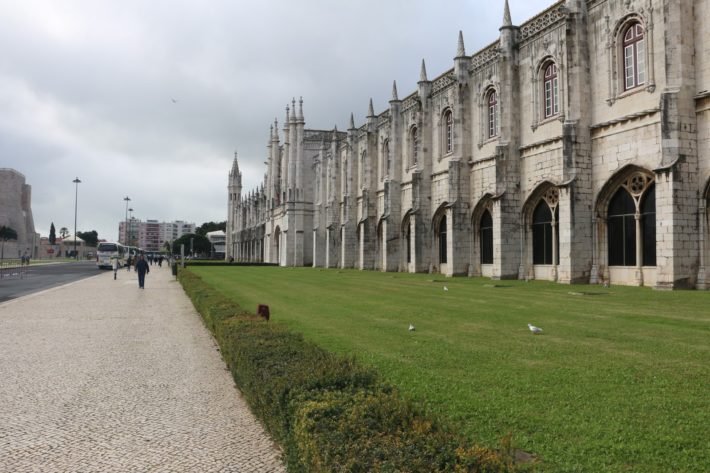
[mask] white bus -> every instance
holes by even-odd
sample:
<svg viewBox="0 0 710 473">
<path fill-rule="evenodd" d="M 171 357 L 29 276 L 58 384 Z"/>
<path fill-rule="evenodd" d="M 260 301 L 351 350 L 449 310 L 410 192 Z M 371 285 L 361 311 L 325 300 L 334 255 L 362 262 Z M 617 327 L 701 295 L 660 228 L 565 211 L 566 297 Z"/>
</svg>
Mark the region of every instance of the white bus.
<svg viewBox="0 0 710 473">
<path fill-rule="evenodd" d="M 112 258 L 118 258 L 119 267 L 120 267 L 125 265 L 126 247 L 118 243 L 106 242 L 102 242 L 98 244 L 97 251 L 97 266 L 99 269 L 104 268 L 112 268 Z"/>
</svg>

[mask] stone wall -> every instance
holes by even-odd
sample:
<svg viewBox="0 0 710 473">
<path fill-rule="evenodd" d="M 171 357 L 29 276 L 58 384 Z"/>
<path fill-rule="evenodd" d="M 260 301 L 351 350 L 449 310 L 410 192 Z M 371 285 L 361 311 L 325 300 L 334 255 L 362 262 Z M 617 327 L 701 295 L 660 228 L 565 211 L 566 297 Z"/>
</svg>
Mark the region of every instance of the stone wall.
<svg viewBox="0 0 710 473">
<path fill-rule="evenodd" d="M 4 258 L 17 258 L 25 254 L 34 257 L 38 256 L 40 237 L 35 231 L 31 205 L 31 186 L 26 184 L 24 175 L 12 169 L 0 168 L 0 226 L 8 226 L 17 232 L 17 240 L 5 242 L 4 251 Z"/>
</svg>

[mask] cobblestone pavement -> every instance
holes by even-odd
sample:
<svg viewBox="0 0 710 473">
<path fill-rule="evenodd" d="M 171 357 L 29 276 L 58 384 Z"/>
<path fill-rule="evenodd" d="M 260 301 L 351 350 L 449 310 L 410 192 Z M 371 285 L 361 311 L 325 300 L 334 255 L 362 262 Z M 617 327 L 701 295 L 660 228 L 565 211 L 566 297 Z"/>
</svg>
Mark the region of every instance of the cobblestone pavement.
<svg viewBox="0 0 710 473">
<path fill-rule="evenodd" d="M 119 271 L 117 281 L 110 270 L 81 281 L 0 304 L 0 472 L 285 472 L 278 450 L 247 407 L 221 359 L 216 344 L 168 268 L 153 266 L 146 278 L 146 289 L 138 289 L 136 272 Z"/>
</svg>

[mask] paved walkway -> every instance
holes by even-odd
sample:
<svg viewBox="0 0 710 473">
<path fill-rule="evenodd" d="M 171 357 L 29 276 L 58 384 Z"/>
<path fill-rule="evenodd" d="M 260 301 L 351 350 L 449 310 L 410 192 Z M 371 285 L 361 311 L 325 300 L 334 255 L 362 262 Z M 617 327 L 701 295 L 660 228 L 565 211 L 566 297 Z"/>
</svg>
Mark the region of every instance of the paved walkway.
<svg viewBox="0 0 710 473">
<path fill-rule="evenodd" d="M 284 472 L 277 449 L 247 407 L 224 364 L 210 334 L 166 266 L 161 269 L 154 265 L 146 279 L 146 290 L 139 289 L 135 272 L 120 271 L 115 282 L 110 271 L 78 282 L 0 304 L 0 472 Z"/>
</svg>

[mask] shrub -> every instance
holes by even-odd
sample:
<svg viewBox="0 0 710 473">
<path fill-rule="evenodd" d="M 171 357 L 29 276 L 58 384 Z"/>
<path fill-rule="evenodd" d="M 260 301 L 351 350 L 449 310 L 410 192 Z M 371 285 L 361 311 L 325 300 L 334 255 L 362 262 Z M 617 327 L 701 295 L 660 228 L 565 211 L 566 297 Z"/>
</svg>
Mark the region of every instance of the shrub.
<svg viewBox="0 0 710 473">
<path fill-rule="evenodd" d="M 491 472 L 517 471 L 509 453 L 469 445 L 449 428 L 426 417 L 413 405 L 402 398 L 394 388 L 381 381 L 374 371 L 358 365 L 354 359 L 341 357 L 324 350 L 277 324 L 269 323 L 247 312 L 205 283 L 188 269 L 179 272 L 179 278 L 186 292 L 220 345 L 223 357 L 252 411 L 263 423 L 274 439 L 282 445 L 289 472 Z"/>
</svg>

